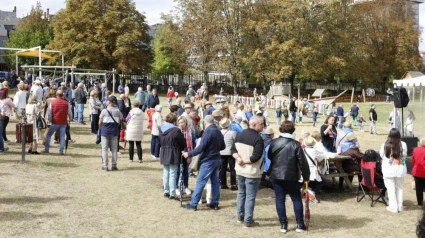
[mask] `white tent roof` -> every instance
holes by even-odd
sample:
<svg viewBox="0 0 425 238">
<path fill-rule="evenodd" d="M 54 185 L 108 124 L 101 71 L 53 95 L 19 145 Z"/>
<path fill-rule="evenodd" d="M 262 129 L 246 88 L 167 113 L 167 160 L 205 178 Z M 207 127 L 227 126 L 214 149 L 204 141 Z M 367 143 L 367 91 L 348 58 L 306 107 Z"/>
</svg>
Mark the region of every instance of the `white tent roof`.
<svg viewBox="0 0 425 238">
<path fill-rule="evenodd" d="M 394 80 L 393 79 L 393 84 L 395 84 L 397 86 L 409 87 L 418 86 L 425 86 L 425 76 L 423 76 L 419 77 L 410 79 Z"/>
</svg>

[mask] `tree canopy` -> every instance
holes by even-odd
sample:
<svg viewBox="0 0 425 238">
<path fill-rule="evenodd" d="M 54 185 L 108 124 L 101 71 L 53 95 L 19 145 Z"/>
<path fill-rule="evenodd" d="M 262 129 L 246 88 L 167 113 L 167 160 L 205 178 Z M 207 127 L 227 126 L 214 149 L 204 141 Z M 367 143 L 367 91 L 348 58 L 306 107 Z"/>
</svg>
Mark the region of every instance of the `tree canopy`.
<svg viewBox="0 0 425 238">
<path fill-rule="evenodd" d="M 35 47 L 40 46 L 43 48 L 51 41 L 53 37 L 53 33 L 51 28 L 49 25 L 48 19 L 43 19 L 43 12 L 40 1 L 37 4 L 31 8 L 30 14 L 22 19 L 19 24 L 19 25 L 15 27 L 15 30 L 11 32 L 10 37 L 5 43 L 5 47 L 14 48 L 19 48 L 26 49 Z M 29 65 L 38 64 L 38 58 L 30 57 L 19 57 L 19 64 L 27 64 Z M 12 65 L 15 64 L 16 58 L 13 56 L 5 56 L 5 61 Z M 7 54 L 11 54 L 15 53 L 15 51 L 6 51 Z"/>
<path fill-rule="evenodd" d="M 57 15 L 53 18 L 52 25 L 55 37 L 47 47 L 60 50 L 66 54 L 66 64 L 72 64 L 82 67 L 109 70 L 113 68 L 126 72 L 137 73 L 142 73 L 147 72 L 151 69 L 152 55 L 150 44 L 151 38 L 148 33 L 149 26 L 145 23 L 145 16 L 136 10 L 135 4 L 130 0 L 67 0 L 65 9 L 60 10 Z"/>
</svg>

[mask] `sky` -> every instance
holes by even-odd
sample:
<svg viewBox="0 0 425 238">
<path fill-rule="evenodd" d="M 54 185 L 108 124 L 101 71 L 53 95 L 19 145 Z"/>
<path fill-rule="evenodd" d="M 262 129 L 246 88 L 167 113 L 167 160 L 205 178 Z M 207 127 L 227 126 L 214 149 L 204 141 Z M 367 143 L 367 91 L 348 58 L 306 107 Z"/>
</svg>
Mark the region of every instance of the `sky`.
<svg viewBox="0 0 425 238">
<path fill-rule="evenodd" d="M 148 24 L 152 25 L 161 22 L 160 15 L 162 13 L 169 13 L 173 8 L 177 4 L 172 0 L 133 0 L 136 4 L 136 9 L 145 14 Z M 17 8 L 17 16 L 20 17 L 27 15 L 31 8 L 31 6 L 36 4 L 37 0 L 1 0 L 0 10 L 7 11 L 12 11 L 15 5 Z M 49 8 L 50 14 L 54 14 L 60 9 L 65 7 L 65 0 L 41 0 L 41 5 L 43 9 Z M 425 3 L 420 5 L 420 25 L 423 29 L 422 32 L 424 32 L 425 30 Z M 421 37 L 420 46 L 420 50 L 425 51 L 425 34 L 422 33 Z"/>
</svg>

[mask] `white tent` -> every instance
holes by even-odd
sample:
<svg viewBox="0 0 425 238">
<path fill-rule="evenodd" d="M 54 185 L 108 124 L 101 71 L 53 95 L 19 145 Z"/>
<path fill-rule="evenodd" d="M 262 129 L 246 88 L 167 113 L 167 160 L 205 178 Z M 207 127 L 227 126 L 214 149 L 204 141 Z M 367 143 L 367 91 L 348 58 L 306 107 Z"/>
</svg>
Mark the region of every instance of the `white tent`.
<svg viewBox="0 0 425 238">
<path fill-rule="evenodd" d="M 410 99 L 413 103 L 418 97 L 420 102 L 424 102 L 424 94 L 425 80 L 425 76 L 420 76 L 422 77 L 418 77 L 409 79 L 393 80 L 394 87 L 403 87 L 407 88 L 407 89 Z M 417 92 L 419 92 L 419 95 L 417 95 Z"/>
</svg>

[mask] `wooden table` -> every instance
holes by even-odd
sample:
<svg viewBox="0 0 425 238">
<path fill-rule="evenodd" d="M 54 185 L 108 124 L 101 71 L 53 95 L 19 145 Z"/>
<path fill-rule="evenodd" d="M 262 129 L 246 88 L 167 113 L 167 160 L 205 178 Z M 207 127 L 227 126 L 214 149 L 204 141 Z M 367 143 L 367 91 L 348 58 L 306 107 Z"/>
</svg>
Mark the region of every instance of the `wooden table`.
<svg viewBox="0 0 425 238">
<path fill-rule="evenodd" d="M 335 173 L 329 172 L 329 174 L 322 175 L 324 176 L 322 177 L 329 178 L 334 178 L 336 177 L 343 178 L 347 185 L 349 189 L 353 191 L 354 188 L 351 182 L 348 177 L 350 174 L 345 172 L 342 166 L 342 163 L 343 161 L 353 159 L 351 156 L 337 155 L 336 156 L 332 158 L 328 158 L 328 162 L 331 163 L 332 161 L 335 165 L 337 169 L 337 172 Z"/>
</svg>

